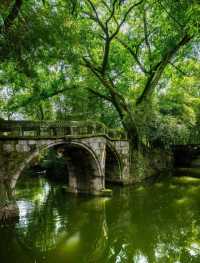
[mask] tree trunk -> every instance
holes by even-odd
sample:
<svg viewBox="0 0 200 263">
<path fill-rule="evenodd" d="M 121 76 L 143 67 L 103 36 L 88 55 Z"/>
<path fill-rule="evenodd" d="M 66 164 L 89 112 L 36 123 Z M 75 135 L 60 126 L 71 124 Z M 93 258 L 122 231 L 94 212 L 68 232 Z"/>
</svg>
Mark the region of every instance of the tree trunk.
<svg viewBox="0 0 200 263">
<path fill-rule="evenodd" d="M 139 145 L 139 135 L 136 122 L 134 118 L 134 114 L 129 107 L 129 105 L 125 102 L 123 98 L 117 94 L 113 94 L 111 93 L 112 98 L 112 102 L 120 116 L 124 129 L 127 135 L 127 137 L 130 143 L 133 148 L 138 149 Z"/>
</svg>

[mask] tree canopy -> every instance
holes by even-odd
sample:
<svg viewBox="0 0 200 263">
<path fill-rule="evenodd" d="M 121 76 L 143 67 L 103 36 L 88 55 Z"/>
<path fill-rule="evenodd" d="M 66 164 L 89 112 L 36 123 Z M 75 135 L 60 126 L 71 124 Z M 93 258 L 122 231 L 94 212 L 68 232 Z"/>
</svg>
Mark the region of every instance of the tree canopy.
<svg viewBox="0 0 200 263">
<path fill-rule="evenodd" d="M 199 24 L 200 6 L 198 1 L 184 0 L 180 1 L 166 0 L 72 0 L 33 0 L 25 1 L 21 0 L 9 1 L 3 0 L 0 4 L 0 93 L 1 117 L 5 119 L 53 119 L 84 118 L 97 119 L 112 127 L 119 127 L 124 128 L 131 143 L 136 147 L 141 143 L 146 145 L 171 143 L 173 140 L 186 141 L 194 137 L 193 131 L 198 132 L 200 118 L 199 59 L 200 55 L 199 46 Z"/>
</svg>

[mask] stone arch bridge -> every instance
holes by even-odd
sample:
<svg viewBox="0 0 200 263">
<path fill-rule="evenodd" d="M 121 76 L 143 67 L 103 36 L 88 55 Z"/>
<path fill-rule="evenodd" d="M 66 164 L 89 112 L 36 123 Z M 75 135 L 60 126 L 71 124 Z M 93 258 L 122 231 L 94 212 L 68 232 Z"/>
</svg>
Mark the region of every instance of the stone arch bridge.
<svg viewBox="0 0 200 263">
<path fill-rule="evenodd" d="M 75 193 L 85 193 L 101 195 L 106 193 L 105 184 L 106 181 L 116 183 L 127 184 L 131 182 L 129 170 L 130 166 L 129 159 L 129 144 L 125 136 L 122 132 L 114 130 L 110 130 L 101 123 L 72 121 L 68 122 L 54 122 L 10 121 L 0 121 L 0 196 L 1 200 L 0 207 L 0 218 L 7 217 L 6 213 L 9 215 L 14 210 L 13 198 L 13 194 L 17 180 L 24 169 L 28 166 L 32 159 L 45 149 L 54 148 L 57 152 L 58 156 L 66 156 L 66 161 L 68 173 L 68 190 Z"/>
</svg>

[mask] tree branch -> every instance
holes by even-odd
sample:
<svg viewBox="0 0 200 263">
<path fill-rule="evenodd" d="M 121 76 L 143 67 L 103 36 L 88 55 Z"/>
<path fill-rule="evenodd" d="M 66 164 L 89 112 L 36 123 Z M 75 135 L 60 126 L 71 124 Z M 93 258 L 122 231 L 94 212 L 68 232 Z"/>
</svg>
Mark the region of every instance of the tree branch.
<svg viewBox="0 0 200 263">
<path fill-rule="evenodd" d="M 0 28 L 0 32 L 7 33 L 9 29 L 12 25 L 14 21 L 17 17 L 18 15 L 23 2 L 23 0 L 15 0 L 15 2 L 10 11 L 10 12 L 6 18 L 5 17 L 4 23 Z"/>
<path fill-rule="evenodd" d="M 102 65 L 102 72 L 104 75 L 107 67 L 109 54 L 110 48 L 110 39 L 108 35 L 106 35 L 105 42 L 104 51 Z"/>
<path fill-rule="evenodd" d="M 105 73 L 108 61 L 109 52 L 110 48 L 110 39 L 108 29 L 108 23 L 111 18 L 112 18 L 111 15 L 113 16 L 111 12 L 111 14 L 109 18 L 107 19 L 106 24 L 105 26 L 100 19 L 97 11 L 95 6 L 92 2 L 91 0 L 86 0 L 90 6 L 93 11 L 95 15 L 96 16 L 94 16 L 90 14 L 86 13 L 90 18 L 91 19 L 95 21 L 102 29 L 105 35 L 105 42 L 103 58 L 101 68 L 101 70 L 103 74 Z M 114 6 L 112 11 L 113 13 L 115 9 Z"/>
<path fill-rule="evenodd" d="M 108 9 L 110 11 L 110 15 L 107 19 L 106 21 L 106 25 L 108 28 L 108 24 L 114 15 L 115 14 L 115 10 L 116 4 L 118 0 L 114 0 L 112 7 L 112 10 Z M 108 7 L 109 6 L 105 5 L 105 2 L 104 5 L 107 6 L 107 9 Z"/>
<path fill-rule="evenodd" d="M 125 13 L 123 18 L 119 24 L 117 26 L 116 30 L 110 36 L 109 34 L 108 27 L 108 23 L 110 20 L 114 15 L 115 9 L 115 5 L 117 1 L 114 1 L 113 6 L 113 8 L 111 14 L 107 20 L 106 23 L 106 35 L 105 46 L 103 60 L 102 67 L 102 71 L 104 75 L 105 73 L 108 62 L 109 53 L 110 49 L 110 44 L 113 39 L 118 33 L 121 27 L 124 23 L 126 20 L 128 16 L 135 7 L 141 4 L 144 0 L 141 0 L 135 4 L 131 5 Z"/>
<path fill-rule="evenodd" d="M 145 99 L 152 94 L 161 77 L 161 76 L 164 71 L 166 67 L 170 62 L 170 61 L 180 48 L 188 43 L 192 38 L 192 37 L 186 34 L 174 47 L 168 49 L 164 55 L 163 56 L 160 62 L 156 64 L 153 68 L 151 72 L 151 74 L 147 80 L 145 87 L 141 95 L 137 100 L 136 104 L 138 105 L 139 104 Z"/>
<path fill-rule="evenodd" d="M 106 8 L 109 10 L 110 14 L 105 23 L 105 26 L 102 22 L 99 17 L 97 10 L 95 6 L 91 0 L 86 0 L 88 4 L 93 11 L 95 15 L 96 16 L 91 15 L 86 12 L 84 13 L 89 16 L 89 18 L 95 21 L 102 29 L 105 35 L 105 40 L 104 38 L 105 43 L 104 47 L 103 58 L 101 67 L 101 71 L 103 75 L 105 74 L 108 63 L 109 54 L 110 50 L 110 44 L 113 39 L 118 33 L 121 27 L 124 23 L 126 21 L 127 17 L 134 8 L 142 3 L 145 0 L 141 0 L 135 4 L 131 5 L 125 13 L 123 18 L 119 24 L 117 22 L 117 27 L 113 34 L 109 34 L 108 24 L 113 17 L 114 17 L 116 4 L 117 4 L 117 0 L 114 0 L 112 7 L 112 9 L 111 10 L 105 2 L 102 3 L 106 6 Z"/>
<path fill-rule="evenodd" d="M 98 72 L 95 67 L 91 64 L 91 62 L 87 60 L 87 59 L 83 57 L 84 62 L 85 62 L 84 66 L 90 69 L 93 74 L 97 77 L 102 84 L 109 92 L 111 96 L 112 97 L 116 97 L 116 96 L 125 103 L 123 96 L 117 91 L 113 82 L 110 77 L 109 79 L 108 77 L 108 80 L 104 74 L 101 73 L 103 72 Z"/>
<path fill-rule="evenodd" d="M 98 77 L 101 72 L 101 69 L 97 68 L 95 65 L 90 62 L 92 61 L 89 61 L 86 57 L 82 57 L 82 58 L 84 62 L 85 63 L 81 63 L 81 65 L 88 68 Z"/>
<path fill-rule="evenodd" d="M 150 73 L 142 64 L 139 59 L 136 52 L 133 52 L 135 51 L 122 40 L 118 38 L 116 38 L 119 43 L 130 53 L 140 68 L 143 73 L 148 74 Z"/>
<path fill-rule="evenodd" d="M 185 27 L 173 16 L 171 14 L 162 3 L 160 0 L 157 0 L 158 3 L 161 7 L 173 21 L 182 29 Z"/>
<path fill-rule="evenodd" d="M 145 43 L 148 50 L 149 57 L 149 61 L 151 61 L 151 55 L 152 57 L 151 49 L 148 37 L 149 36 L 148 31 L 147 24 L 146 9 L 144 8 L 143 18 L 144 26 L 144 33 Z"/>
<path fill-rule="evenodd" d="M 111 102 L 112 102 L 112 98 L 103 94 L 98 91 L 91 88 L 88 88 L 89 91 L 95 95 L 103 99 L 104 100 Z"/>
<path fill-rule="evenodd" d="M 192 76 L 188 74 L 182 70 L 177 66 L 171 62 L 169 64 L 173 67 L 180 73 L 185 76 L 190 77 Z"/>
<path fill-rule="evenodd" d="M 143 4 L 141 3 L 145 0 L 141 0 L 135 4 L 131 5 L 125 13 L 123 18 L 119 24 L 118 25 L 114 33 L 112 35 L 111 33 L 110 39 L 112 40 L 118 33 L 121 27 L 124 23 L 126 20 L 128 16 L 135 7 L 141 4 Z"/>
<path fill-rule="evenodd" d="M 92 20 L 96 21 L 102 29 L 105 33 L 106 32 L 106 28 L 102 22 L 99 17 L 95 6 L 92 2 L 91 0 L 86 0 L 88 4 L 94 13 L 95 15 L 95 17 L 89 14 L 88 14 Z"/>
</svg>

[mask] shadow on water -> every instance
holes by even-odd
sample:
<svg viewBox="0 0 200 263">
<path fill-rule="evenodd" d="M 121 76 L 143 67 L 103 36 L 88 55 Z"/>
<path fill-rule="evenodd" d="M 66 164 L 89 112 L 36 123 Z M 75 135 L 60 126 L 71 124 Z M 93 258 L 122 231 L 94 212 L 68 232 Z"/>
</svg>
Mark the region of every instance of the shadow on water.
<svg viewBox="0 0 200 263">
<path fill-rule="evenodd" d="M 132 263 L 171 263 L 180 263 L 200 262 L 200 178 L 177 177 L 123 188 L 114 187 L 112 198 L 97 198 L 86 196 L 77 196 L 66 193 L 61 185 L 49 182 L 43 178 L 27 178 L 18 183 L 16 192 L 20 213 L 19 222 L 15 225 L 0 228 L 0 248 L 1 262 L 5 263 L 16 262 L 30 263 L 35 262 L 80 263 L 118 263 L 123 262 Z"/>
</svg>

